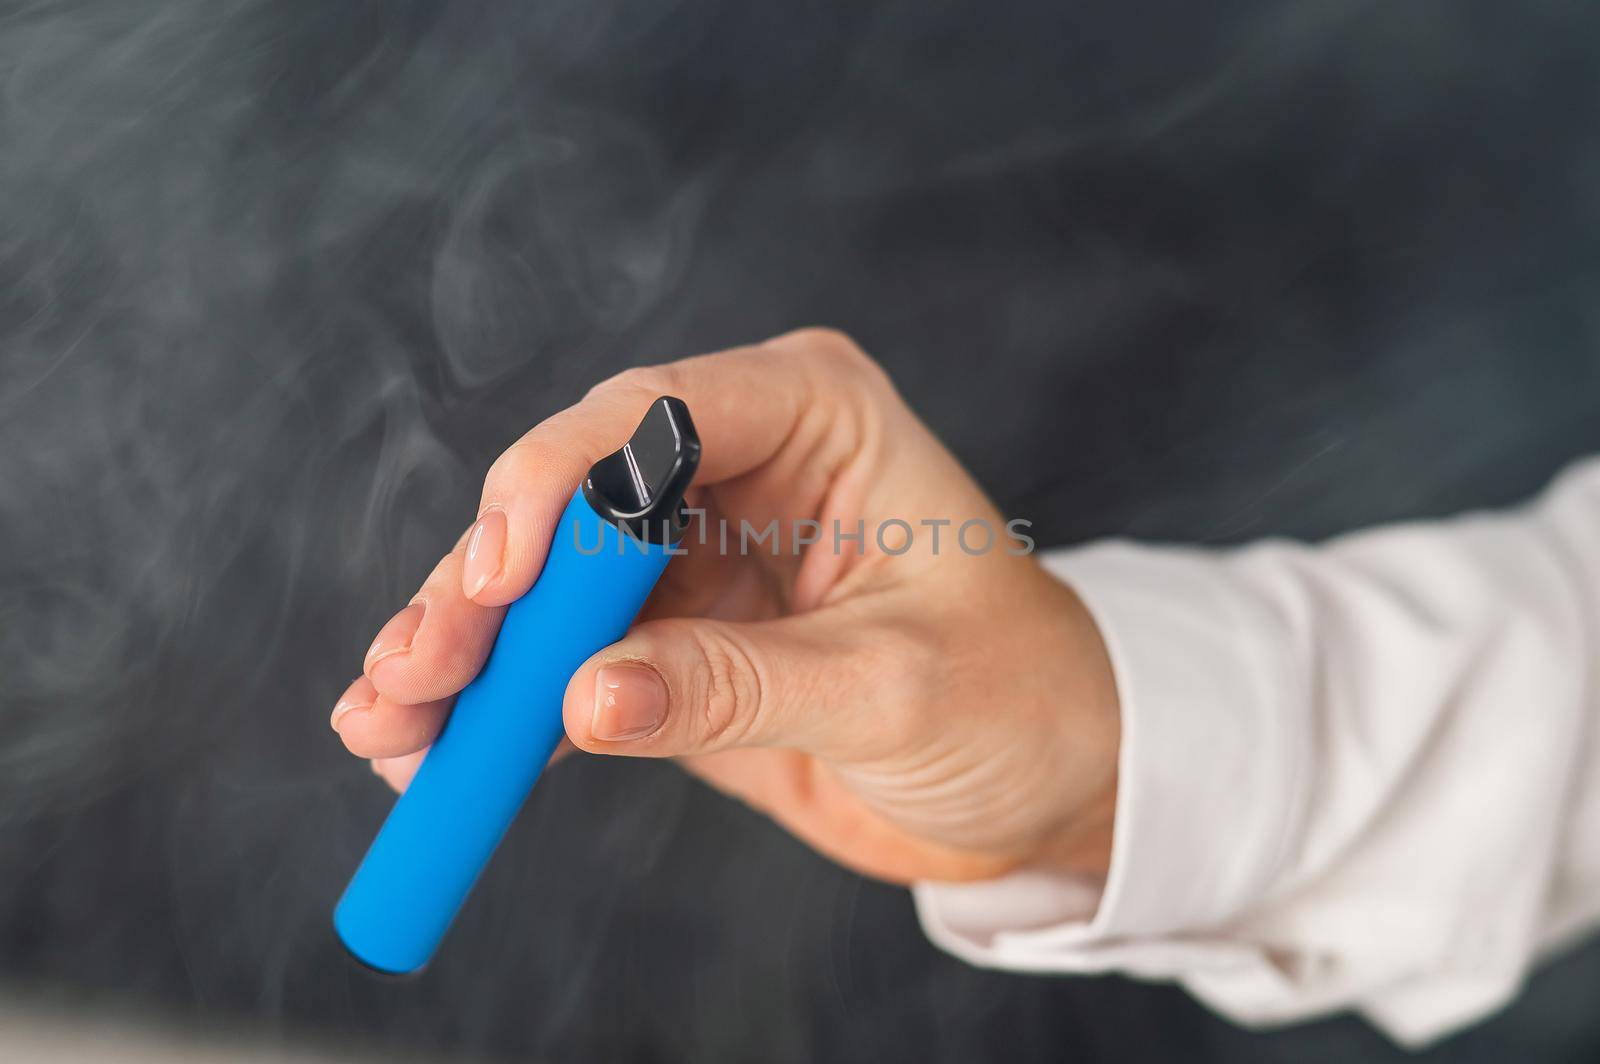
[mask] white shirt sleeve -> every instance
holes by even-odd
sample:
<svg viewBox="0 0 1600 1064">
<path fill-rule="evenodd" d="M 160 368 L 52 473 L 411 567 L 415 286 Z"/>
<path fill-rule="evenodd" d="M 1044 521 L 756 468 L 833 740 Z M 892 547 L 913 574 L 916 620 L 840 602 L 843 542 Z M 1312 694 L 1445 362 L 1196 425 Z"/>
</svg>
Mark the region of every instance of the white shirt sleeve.
<svg viewBox="0 0 1600 1064">
<path fill-rule="evenodd" d="M 1364 531 L 1315 547 L 1273 540 L 1230 552 L 1107 543 L 1050 554 L 1043 564 L 1078 591 L 1102 629 L 1116 674 L 1123 724 L 1112 860 L 1104 883 L 1030 871 L 979 884 L 918 884 L 913 890 L 922 924 L 933 942 L 977 965 L 1045 972 L 1115 971 L 1178 981 L 1213 1009 L 1251 1026 L 1287 1022 L 1342 1008 L 1355 1008 L 1401 1043 L 1419 1045 L 1481 1017 L 1514 996 L 1531 962 L 1600 921 L 1600 459 L 1575 466 L 1526 510 Z"/>
</svg>

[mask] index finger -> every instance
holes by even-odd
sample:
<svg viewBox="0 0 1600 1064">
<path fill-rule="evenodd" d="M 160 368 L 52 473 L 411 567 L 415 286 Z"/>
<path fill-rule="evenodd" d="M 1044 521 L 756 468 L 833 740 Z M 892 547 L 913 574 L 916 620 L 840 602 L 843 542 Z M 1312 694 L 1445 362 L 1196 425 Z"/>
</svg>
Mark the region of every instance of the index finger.
<svg viewBox="0 0 1600 1064">
<path fill-rule="evenodd" d="M 482 606 L 506 605 L 527 592 L 538 575 L 563 510 L 591 465 L 623 444 L 651 403 L 663 395 L 676 395 L 688 405 L 703 446 L 697 484 L 715 484 L 788 459 L 815 472 L 853 450 L 866 382 L 887 379 L 848 339 L 827 330 L 804 330 L 758 345 L 626 371 L 593 388 L 579 403 L 550 417 L 523 436 L 494 463 L 486 477 L 478 522 L 468 543 L 499 551 L 499 561 L 474 559 L 463 573 L 464 592 Z M 478 531 L 490 521 L 496 526 L 492 534 Z"/>
</svg>

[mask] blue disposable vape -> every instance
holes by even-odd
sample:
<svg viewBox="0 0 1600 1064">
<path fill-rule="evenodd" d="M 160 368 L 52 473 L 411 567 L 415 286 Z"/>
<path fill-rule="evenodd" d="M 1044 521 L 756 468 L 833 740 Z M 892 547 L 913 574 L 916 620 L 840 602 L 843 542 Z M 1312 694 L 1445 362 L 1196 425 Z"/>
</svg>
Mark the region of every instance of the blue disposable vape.
<svg viewBox="0 0 1600 1064">
<path fill-rule="evenodd" d="M 596 463 L 569 503 L 555 533 L 542 571 L 532 589 L 508 608 L 496 642 L 480 675 L 461 692 L 448 720 L 406 791 L 397 801 L 335 909 L 333 925 L 353 957 L 374 970 L 397 974 L 416 971 L 427 963 L 563 735 L 562 704 L 569 678 L 590 655 L 621 638 L 656 584 L 687 524 L 682 497 L 698 466 L 700 446 L 685 404 L 674 397 L 656 400 L 625 447 Z"/>
</svg>

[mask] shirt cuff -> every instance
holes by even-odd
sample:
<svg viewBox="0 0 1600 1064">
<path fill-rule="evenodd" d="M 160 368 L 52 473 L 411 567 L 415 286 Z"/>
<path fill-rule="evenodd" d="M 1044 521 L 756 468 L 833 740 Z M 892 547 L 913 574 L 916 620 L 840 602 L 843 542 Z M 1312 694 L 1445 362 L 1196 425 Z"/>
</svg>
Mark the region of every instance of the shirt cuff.
<svg viewBox="0 0 1600 1064">
<path fill-rule="evenodd" d="M 1259 963 L 1257 950 L 1205 934 L 1259 902 L 1284 864 L 1305 808 L 1304 775 L 1309 753 L 1302 715 L 1294 711 L 1296 652 L 1286 620 L 1231 579 L 1225 559 L 1205 552 L 1108 543 L 1044 556 L 1042 564 L 1076 591 L 1099 626 L 1114 671 L 1122 722 L 1117 803 L 1109 874 L 1103 884 L 1033 869 L 971 885 L 922 882 L 912 888 L 923 930 L 939 947 L 981 966 L 1044 971 L 1120 970 L 1154 977 Z"/>
</svg>

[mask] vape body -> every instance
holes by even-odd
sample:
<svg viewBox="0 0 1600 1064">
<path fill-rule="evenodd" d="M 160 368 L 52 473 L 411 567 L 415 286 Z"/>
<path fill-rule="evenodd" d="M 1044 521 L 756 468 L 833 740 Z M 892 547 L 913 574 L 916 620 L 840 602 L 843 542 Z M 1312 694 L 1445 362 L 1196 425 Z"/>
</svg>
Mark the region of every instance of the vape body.
<svg viewBox="0 0 1600 1064">
<path fill-rule="evenodd" d="M 385 973 L 408 973 L 425 966 L 564 734 L 562 708 L 570 676 L 593 654 L 624 635 L 670 559 L 682 528 L 681 497 L 698 461 L 698 442 L 680 401 L 665 398 L 656 402 L 629 446 L 597 464 L 568 505 L 553 538 L 545 565 L 532 589 L 509 607 L 493 650 L 478 677 L 461 692 L 447 722 L 405 793 L 399 798 L 337 906 L 333 922 L 343 944 L 364 965 Z M 660 529 L 651 542 L 650 525 Z"/>
</svg>

